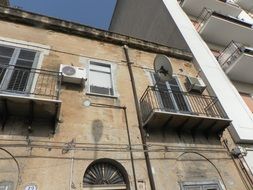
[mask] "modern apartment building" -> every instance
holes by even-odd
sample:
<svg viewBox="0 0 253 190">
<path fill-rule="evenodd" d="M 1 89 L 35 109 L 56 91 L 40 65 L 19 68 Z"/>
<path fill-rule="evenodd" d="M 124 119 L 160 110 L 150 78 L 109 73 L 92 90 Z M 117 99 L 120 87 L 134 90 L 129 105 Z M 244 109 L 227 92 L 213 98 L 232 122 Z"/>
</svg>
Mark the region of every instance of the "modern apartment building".
<svg viewBox="0 0 253 190">
<path fill-rule="evenodd" d="M 253 159 L 252 144 L 253 136 L 252 97 L 252 76 L 251 72 L 252 68 L 251 64 L 252 60 L 252 45 L 251 41 L 253 33 L 252 28 L 252 1 L 248 1 L 196 0 L 184 0 L 180 1 L 172 0 L 158 0 L 154 1 L 150 0 L 144 1 L 140 0 L 134 1 L 118 1 L 114 13 L 111 23 L 110 30 L 119 33 L 136 37 L 141 39 L 148 40 L 188 51 L 192 53 L 194 58 L 193 61 L 199 71 L 205 82 L 210 84 L 210 91 L 218 97 L 228 116 L 232 121 L 232 125 L 228 128 L 233 140 L 228 140 L 232 147 L 238 145 L 242 147 L 238 154 L 238 159 L 246 170 L 245 174 L 252 186 Z"/>
<path fill-rule="evenodd" d="M 1 121 L 0 144 L 0 190 L 44 189 L 123 190 L 203 189 L 228 190 L 246 190 L 250 185 L 230 154 L 228 146 L 221 133 L 226 132 L 226 138 L 231 139 L 226 129 L 232 124 L 223 107 L 205 78 L 201 78 L 194 56 L 189 52 L 123 35 L 101 30 L 70 22 L 11 8 L 0 7 L 0 116 Z M 167 56 L 173 68 L 173 79 L 168 82 L 159 81 L 153 67 L 154 59 L 158 56 Z M 200 82 L 198 86 L 194 85 L 196 80 Z"/>
<path fill-rule="evenodd" d="M 252 112 L 253 110 L 252 104 L 253 100 L 251 97 L 252 92 L 251 88 L 252 88 L 253 79 L 251 74 L 252 50 L 252 46 L 251 39 L 253 34 L 252 31 L 253 18 L 251 18 L 251 12 L 247 13 L 250 9 L 244 11 L 243 7 L 250 7 L 250 1 L 196 1 L 187 0 L 179 2 L 186 13 L 187 13 L 199 32 L 210 48 L 216 57 L 224 71 L 230 79 L 241 95 Z M 215 31 L 219 28 L 219 32 Z"/>
<path fill-rule="evenodd" d="M 252 69 L 253 53 L 253 44 L 251 40 L 253 36 L 253 32 L 252 28 L 253 24 L 252 11 L 252 1 L 202 1 L 186 0 L 180 2 L 182 8 L 192 21 L 197 30 L 217 59 L 220 65 L 244 101 L 242 104 L 246 103 L 245 109 L 252 113 L 253 109 L 252 110 L 253 101 L 252 96 L 253 80 L 251 71 Z M 251 170 L 250 174 L 252 177 L 253 166 L 252 168 L 253 157 L 253 153 L 249 150 L 245 159 L 248 165 Z M 244 146 L 251 150 L 251 142 Z"/>
</svg>

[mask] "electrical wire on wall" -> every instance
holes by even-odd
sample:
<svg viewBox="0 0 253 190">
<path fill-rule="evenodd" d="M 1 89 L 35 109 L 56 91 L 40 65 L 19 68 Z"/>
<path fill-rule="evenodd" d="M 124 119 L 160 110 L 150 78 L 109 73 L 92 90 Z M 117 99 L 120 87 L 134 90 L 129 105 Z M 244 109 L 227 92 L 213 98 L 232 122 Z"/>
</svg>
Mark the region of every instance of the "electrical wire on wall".
<svg viewBox="0 0 253 190">
<path fill-rule="evenodd" d="M 15 190 L 16 189 L 17 190 L 18 189 L 18 185 L 21 181 L 21 174 L 20 176 L 21 171 L 20 166 L 15 156 L 10 153 L 12 152 L 9 152 L 9 151 L 5 149 L 0 146 L 0 150 L 4 151 L 6 153 L 10 156 L 11 156 L 11 157 L 14 161 L 16 164 L 18 172 L 17 173 L 17 182 Z"/>
</svg>

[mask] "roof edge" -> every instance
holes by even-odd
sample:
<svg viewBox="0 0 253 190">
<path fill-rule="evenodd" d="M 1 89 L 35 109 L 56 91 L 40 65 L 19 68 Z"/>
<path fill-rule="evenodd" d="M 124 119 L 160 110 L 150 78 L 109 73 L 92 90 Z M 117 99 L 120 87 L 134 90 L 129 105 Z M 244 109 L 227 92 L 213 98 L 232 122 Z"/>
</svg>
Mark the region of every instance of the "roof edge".
<svg viewBox="0 0 253 190">
<path fill-rule="evenodd" d="M 127 45 L 131 48 L 142 50 L 155 53 L 161 53 L 173 57 L 190 61 L 193 57 L 191 53 L 189 52 L 165 46 L 155 43 L 131 37 L 124 35 L 111 32 L 100 29 L 95 28 L 77 23 L 47 16 L 18 9 L 8 7 L 0 6 L 0 19 L 6 21 L 22 24 L 39 28 L 47 29 L 69 34 L 71 35 L 75 35 L 88 38 L 106 42 L 117 45 Z"/>
</svg>

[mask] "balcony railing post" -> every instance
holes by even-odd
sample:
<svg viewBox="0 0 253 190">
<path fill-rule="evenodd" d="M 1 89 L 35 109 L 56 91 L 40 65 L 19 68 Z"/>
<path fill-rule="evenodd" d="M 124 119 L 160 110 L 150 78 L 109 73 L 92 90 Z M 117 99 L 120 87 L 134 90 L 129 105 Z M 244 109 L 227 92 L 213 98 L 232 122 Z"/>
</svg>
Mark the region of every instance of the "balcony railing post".
<svg viewBox="0 0 253 190">
<path fill-rule="evenodd" d="M 58 77 L 57 84 L 57 95 L 56 99 L 59 100 L 61 88 L 62 78 L 63 77 L 61 72 L 56 76 Z"/>
</svg>

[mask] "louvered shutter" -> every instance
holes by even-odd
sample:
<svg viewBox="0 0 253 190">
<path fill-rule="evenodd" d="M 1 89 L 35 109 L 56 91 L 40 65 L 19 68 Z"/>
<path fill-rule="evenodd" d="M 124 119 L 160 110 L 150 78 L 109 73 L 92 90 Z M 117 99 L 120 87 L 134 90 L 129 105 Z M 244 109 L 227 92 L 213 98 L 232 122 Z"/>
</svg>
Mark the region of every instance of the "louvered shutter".
<svg viewBox="0 0 253 190">
<path fill-rule="evenodd" d="M 2 46 L 0 46 L 0 86 L 2 82 L 9 64 L 10 64 L 11 59 L 15 49 L 13 48 Z"/>
<path fill-rule="evenodd" d="M 111 66 L 107 64 L 104 64 L 96 62 L 90 62 L 89 80 L 90 92 L 92 93 L 108 95 L 114 95 L 111 69 Z"/>
<path fill-rule="evenodd" d="M 11 75 L 7 88 L 8 91 L 13 91 L 24 92 L 26 91 L 28 82 L 31 75 L 31 71 L 34 61 L 36 54 L 36 52 L 25 50 L 21 49 L 20 51 L 14 67 L 14 69 Z"/>
</svg>

